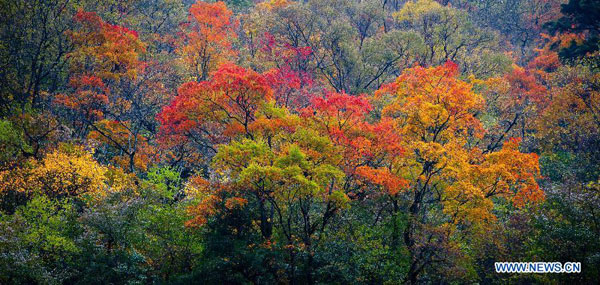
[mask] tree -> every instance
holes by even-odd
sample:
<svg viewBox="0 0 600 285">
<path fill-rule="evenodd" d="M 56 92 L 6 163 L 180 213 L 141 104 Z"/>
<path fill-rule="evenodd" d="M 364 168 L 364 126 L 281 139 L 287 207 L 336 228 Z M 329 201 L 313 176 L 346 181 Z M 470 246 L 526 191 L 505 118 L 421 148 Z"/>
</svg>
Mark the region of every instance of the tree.
<svg viewBox="0 0 600 285">
<path fill-rule="evenodd" d="M 69 55 L 71 66 L 70 92 L 57 94 L 54 99 L 54 103 L 64 108 L 64 117 L 72 122 L 75 137 L 81 139 L 88 137 L 103 143 L 106 148 L 102 149 L 108 160 L 112 160 L 129 171 L 145 168 L 154 154 L 146 136 L 156 128 L 154 117 L 166 98 L 166 91 L 161 81 L 161 68 L 151 61 L 142 61 L 141 57 L 145 52 L 145 44 L 140 41 L 136 32 L 123 27 L 106 23 L 96 13 L 81 11 L 75 15 L 76 22 L 80 25 L 79 29 L 71 31 L 71 37 L 76 47 Z"/>
<path fill-rule="evenodd" d="M 401 157 L 404 153 L 401 137 L 394 131 L 393 124 L 390 120 L 383 120 L 376 122 L 369 122 L 368 115 L 373 108 L 365 96 L 353 96 L 343 93 L 328 93 L 325 98 L 315 98 L 310 107 L 302 110 L 302 115 L 310 120 L 311 127 L 330 139 L 339 149 L 342 159 L 339 164 L 346 174 L 345 191 L 354 198 L 363 199 L 369 195 L 378 194 L 369 192 L 368 183 L 381 187 L 381 193 L 388 194 L 393 197 L 402 190 L 406 182 L 397 171 L 393 164 L 394 160 Z"/>
<path fill-rule="evenodd" d="M 571 0 L 567 3 L 561 5 L 561 13 L 564 15 L 555 21 L 546 23 L 547 28 L 556 33 L 572 33 L 584 35 L 585 39 L 583 42 L 579 43 L 572 41 L 567 42 L 568 47 L 564 47 L 558 51 L 562 59 L 567 59 L 578 58 L 594 52 L 599 49 L 599 39 L 600 22 L 598 19 L 600 14 L 599 1 L 593 1 Z"/>
<path fill-rule="evenodd" d="M 75 26 L 72 17 L 76 11 L 76 4 L 70 1 L 55 0 L 46 2 L 36 1 L 0 1 L 0 13 L 3 17 L 0 21 L 0 64 L 2 71 L 0 71 L 0 115 L 2 119 L 10 121 L 13 128 L 21 135 L 23 140 L 32 149 L 23 149 L 19 156 L 34 156 L 38 158 L 44 155 L 44 149 L 53 147 L 59 127 L 56 119 L 49 107 L 49 95 L 62 89 L 68 77 L 66 73 L 67 55 L 73 48 L 65 32 Z"/>
<path fill-rule="evenodd" d="M 72 46 L 68 41 L 64 32 L 72 28 L 73 22 L 71 18 L 75 11 L 75 6 L 69 1 L 56 0 L 44 3 L 24 1 L 1 1 L 0 6 L 3 15 L 0 25 L 0 38 L 2 42 L 0 53 L 2 68 L 0 79 L 2 83 L 1 110 L 3 116 L 13 115 L 14 112 L 25 113 L 30 108 L 38 108 L 43 106 L 43 96 L 45 92 L 54 92 L 60 88 L 60 84 L 65 81 L 63 69 L 66 63 L 65 55 L 71 51 Z"/>
<path fill-rule="evenodd" d="M 395 15 L 396 19 L 410 30 L 417 32 L 424 40 L 425 47 L 423 52 L 418 54 L 417 61 L 421 63 L 433 66 L 443 64 L 447 61 L 452 61 L 458 63 L 466 74 L 474 74 L 479 77 L 486 77 L 494 74 L 492 70 L 502 70 L 506 68 L 508 60 L 495 52 L 501 49 L 496 41 L 497 34 L 488 29 L 481 28 L 471 21 L 469 14 L 464 11 L 448 6 L 443 6 L 433 0 L 420 0 L 418 1 L 408 1 Z M 486 65 L 491 65 L 495 68 L 482 68 Z"/>
<path fill-rule="evenodd" d="M 170 104 L 164 108 L 157 116 L 161 124 L 160 132 L 164 148 L 173 150 L 178 152 L 172 153 L 172 158 L 175 163 L 195 153 L 205 154 L 208 158 L 217 151 L 213 145 L 228 142 L 233 137 L 241 135 L 252 139 L 251 123 L 256 120 L 255 112 L 272 98 L 272 91 L 264 77 L 257 73 L 231 64 L 224 64 L 213 75 L 211 81 L 195 82 L 187 82 L 180 87 L 177 95 Z"/>
<path fill-rule="evenodd" d="M 336 156 L 331 156 L 332 145 L 326 137 L 322 137 L 310 130 L 296 125 L 300 124 L 299 118 L 283 108 L 276 107 L 272 97 L 272 92 L 264 77 L 253 71 L 230 65 L 224 65 L 214 74 L 212 82 L 186 83 L 180 88 L 178 97 L 161 114 L 161 120 L 174 125 L 164 131 L 173 131 L 169 135 L 198 136 L 193 140 L 217 152 L 212 160 L 211 179 L 207 181 L 199 174 L 190 194 L 201 202 L 190 210 L 194 217 L 187 225 L 217 227 L 210 221 L 232 222 L 233 231 L 227 228 L 223 234 L 233 237 L 255 233 L 261 238 L 257 242 L 261 244 L 277 242 L 288 255 L 287 263 L 291 266 L 287 271 L 287 279 L 292 280 L 312 280 L 312 248 L 336 211 L 343 208 L 348 198 L 338 187 L 344 174 L 332 164 L 336 161 Z M 211 133 L 208 127 L 217 129 L 213 136 L 201 137 Z M 299 263 L 306 267 L 301 273 L 296 271 Z M 254 240 L 250 237 L 246 242 Z"/>
<path fill-rule="evenodd" d="M 345 92 L 353 94 L 374 90 L 397 74 L 398 70 L 414 63 L 416 55 L 422 46 L 422 39 L 414 33 L 397 30 L 384 30 L 385 14 L 380 8 L 378 1 L 363 1 L 359 2 L 347 1 L 316 1 L 298 2 L 276 1 L 271 5 L 260 5 L 249 17 L 248 21 L 243 27 L 246 32 L 250 56 L 254 58 L 261 37 L 267 33 L 273 36 L 285 46 L 295 49 L 305 49 L 311 51 L 304 63 L 303 69 L 314 75 L 320 84 L 334 88 L 336 92 Z"/>
<path fill-rule="evenodd" d="M 86 202 L 93 203 L 106 197 L 108 193 L 121 191 L 132 183 L 131 178 L 120 170 L 104 167 L 93 159 L 91 153 L 79 146 L 61 145 L 61 147 L 49 153 L 39 161 L 31 159 L 28 165 L 1 172 L 1 192 L 3 196 L 13 191 L 23 193 L 29 197 L 37 195 L 44 195 L 54 199 L 73 197 L 78 197 Z"/>
<path fill-rule="evenodd" d="M 213 3 L 199 1 L 190 7 L 189 11 L 188 22 L 183 25 L 182 40 L 178 45 L 177 51 L 185 65 L 190 69 L 192 78 L 199 82 L 207 80 L 210 73 L 216 70 L 218 66 L 231 60 L 235 54 L 232 48 L 232 42 L 236 37 L 234 30 L 237 24 L 232 16 L 233 12 L 229 10 L 224 2 L 220 1 Z"/>
<path fill-rule="evenodd" d="M 534 120 L 546 106 L 550 100 L 546 86 L 542 85 L 541 70 L 535 69 L 524 68 L 514 65 L 512 71 L 506 73 L 503 77 L 490 78 L 483 83 L 485 91 L 483 93 L 488 103 L 486 115 L 491 116 L 490 121 L 496 121 L 496 124 L 490 124 L 490 131 L 486 134 L 489 142 L 486 147 L 487 152 L 494 151 L 501 146 L 502 141 L 512 137 L 520 137 L 524 139 L 527 147 L 533 146 L 532 140 L 535 134 Z"/>
<path fill-rule="evenodd" d="M 410 255 L 410 264 L 406 278 L 406 282 L 415 283 L 429 264 L 444 261 L 452 256 L 456 246 L 453 236 L 470 231 L 458 230 L 463 226 L 469 228 L 474 225 L 494 222 L 493 206 L 504 199 L 518 206 L 543 199 L 544 195 L 537 185 L 536 179 L 539 175 L 538 157 L 534 154 L 523 154 L 518 149 L 518 140 L 510 140 L 498 151 L 486 153 L 474 146 L 475 141 L 482 138 L 484 130 L 476 115 L 484 106 L 483 98 L 472 91 L 472 85 L 457 78 L 459 69 L 455 64 L 448 62 L 444 66 L 427 68 L 417 67 L 407 70 L 390 86 L 378 92 L 381 99 L 391 95 L 382 110 L 382 116 L 394 120 L 395 128 L 403 139 L 407 155 L 396 162 L 409 185 L 403 195 L 409 216 L 403 235 L 404 243 Z"/>
<path fill-rule="evenodd" d="M 564 179 L 571 180 L 570 176 L 574 175 L 574 179 L 583 183 L 589 183 L 596 180 L 598 174 L 597 161 L 600 157 L 597 146 L 600 142 L 600 117 L 598 102 L 598 88 L 599 78 L 597 74 L 592 72 L 589 66 L 582 65 L 571 67 L 562 67 L 554 73 L 552 81 L 555 85 L 550 91 L 550 102 L 546 108 L 542 110 L 536 120 L 536 129 L 541 141 L 540 145 L 543 151 L 549 153 L 549 159 L 561 163 L 560 160 L 571 161 L 570 174 L 564 173 Z"/>
<path fill-rule="evenodd" d="M 64 282 L 74 275 L 76 270 L 72 263 L 76 256 L 81 251 L 76 239 L 81 231 L 77 221 L 76 209 L 66 200 L 58 201 L 45 196 L 37 196 L 20 208 L 12 215 L 3 215 L 0 221 L 0 235 L 2 239 L 0 246 L 4 254 L 0 258 L 0 280 L 4 283 L 57 283 Z"/>
<path fill-rule="evenodd" d="M 490 27 L 500 32 L 501 41 L 512 44 L 511 49 L 518 52 L 517 62 L 521 64 L 526 63 L 531 57 L 535 51 L 536 45 L 536 41 L 540 40 L 544 24 L 550 21 L 554 21 L 560 17 L 560 4 L 565 1 L 555 0 L 540 0 L 526 1 L 522 0 L 492 1 L 452 0 L 437 1 L 443 5 L 465 10 L 469 13 L 475 23 L 482 27 Z"/>
<path fill-rule="evenodd" d="M 197 215 L 190 225 L 202 225 L 216 218 L 217 222 L 225 217 L 247 210 L 253 226 L 249 228 L 236 227 L 230 234 L 241 234 L 255 231 L 262 236 L 258 246 L 271 246 L 287 254 L 285 261 L 288 266 L 285 278 L 291 282 L 312 282 L 314 266 L 314 250 L 323 237 L 324 231 L 328 226 L 336 212 L 346 207 L 349 199 L 340 187 L 343 180 L 343 172 L 334 166 L 338 159 L 330 153 L 333 146 L 325 137 L 321 137 L 306 129 L 299 128 L 294 131 L 279 133 L 271 140 L 256 136 L 253 140 L 245 139 L 220 147 L 213 161 L 216 173 L 223 173 L 222 178 L 214 185 L 209 185 L 203 192 L 204 200 L 192 211 Z"/>
<path fill-rule="evenodd" d="M 277 39 L 269 33 L 265 33 L 260 43 L 260 47 L 253 56 L 257 62 L 256 64 L 259 68 L 268 69 L 264 74 L 273 90 L 276 103 L 281 106 L 294 110 L 307 106 L 314 95 L 315 83 L 314 75 L 308 66 L 312 51 L 310 47 L 294 47 Z"/>
</svg>

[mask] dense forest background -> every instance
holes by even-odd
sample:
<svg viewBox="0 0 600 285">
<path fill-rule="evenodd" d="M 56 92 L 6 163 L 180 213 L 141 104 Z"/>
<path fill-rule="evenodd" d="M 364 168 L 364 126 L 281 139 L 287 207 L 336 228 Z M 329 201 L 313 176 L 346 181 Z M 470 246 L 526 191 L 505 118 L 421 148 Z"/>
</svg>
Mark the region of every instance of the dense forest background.
<svg viewBox="0 0 600 285">
<path fill-rule="evenodd" d="M 203 2 L 172 0 L 0 0 L 0 284 L 276 284 L 520 283 L 596 283 L 600 280 L 600 85 L 599 62 L 600 0 L 417 0 L 288 0 Z M 498 274 L 493 267 L 496 261 L 582 262 L 581 274 Z"/>
</svg>

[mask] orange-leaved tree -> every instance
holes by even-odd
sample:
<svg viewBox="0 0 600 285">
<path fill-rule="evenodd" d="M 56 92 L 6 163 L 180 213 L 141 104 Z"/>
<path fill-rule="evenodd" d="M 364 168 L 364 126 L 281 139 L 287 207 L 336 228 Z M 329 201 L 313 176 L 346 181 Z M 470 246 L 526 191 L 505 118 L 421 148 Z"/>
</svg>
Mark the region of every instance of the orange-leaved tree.
<svg viewBox="0 0 600 285">
<path fill-rule="evenodd" d="M 369 121 L 369 113 L 372 107 L 366 96 L 354 96 L 344 93 L 337 93 L 333 92 L 327 94 L 322 98 L 313 98 L 311 106 L 302 110 L 302 116 L 308 119 L 309 125 L 323 135 L 327 136 L 337 147 L 339 153 L 343 158 L 340 164 L 346 175 L 345 190 L 351 197 L 361 199 L 370 195 L 383 193 L 393 197 L 406 186 L 406 182 L 393 164 L 395 160 L 403 155 L 404 151 L 401 141 L 401 136 L 394 130 L 392 121 L 388 119 L 378 120 L 374 122 Z M 382 189 L 373 194 L 368 185 L 376 185 Z"/>
<path fill-rule="evenodd" d="M 460 79 L 457 66 L 449 62 L 442 66 L 426 68 L 418 66 L 404 71 L 395 82 L 378 91 L 375 98 L 383 107 L 381 111 L 382 118 L 393 120 L 395 130 L 402 138 L 405 155 L 393 162 L 408 184 L 403 195 L 408 214 L 402 237 L 410 256 L 406 282 L 415 283 L 422 272 L 434 262 L 442 262 L 451 257 L 458 247 L 455 235 L 462 231 L 468 232 L 475 225 L 484 225 L 495 220 L 493 211 L 495 202 L 508 201 L 516 206 L 520 206 L 543 199 L 544 193 L 538 186 L 536 180 L 540 175 L 537 155 L 522 153 L 518 150 L 518 139 L 511 140 L 498 150 L 485 153 L 476 143 L 483 138 L 485 131 L 477 115 L 484 107 L 485 102 L 481 96 L 473 91 L 471 84 Z"/>
<path fill-rule="evenodd" d="M 177 52 L 179 53 L 184 64 L 192 73 L 192 78 L 199 82 L 208 79 L 210 73 L 216 70 L 219 65 L 229 61 L 235 56 L 235 52 L 232 48 L 232 40 L 236 39 L 235 29 L 237 22 L 233 17 L 233 12 L 229 10 L 224 2 L 220 1 L 213 3 L 199 1 L 190 7 L 189 11 L 188 22 L 182 25 L 181 40 L 178 44 Z"/>
<path fill-rule="evenodd" d="M 75 138 L 80 139 L 89 138 L 99 141 L 103 147 L 98 149 L 107 158 L 129 171 L 146 168 L 154 152 L 149 143 L 150 134 L 155 128 L 154 117 L 166 97 L 165 89 L 155 69 L 147 67 L 153 63 L 141 59 L 146 54 L 145 45 L 138 37 L 136 32 L 123 27 L 104 22 L 97 14 L 81 10 L 74 16 L 79 28 L 68 32 L 76 48 L 68 55 L 70 66 L 70 91 L 55 96 L 54 103 L 63 108 L 63 116 L 72 127 Z"/>
<path fill-rule="evenodd" d="M 501 77 L 490 78 L 484 81 L 485 90 L 484 94 L 486 98 L 487 104 L 485 114 L 497 120 L 497 124 L 493 127 L 487 135 L 492 140 L 487 146 L 487 152 L 496 150 L 501 146 L 503 141 L 510 137 L 520 137 L 527 142 L 534 132 L 534 127 L 533 122 L 535 118 L 539 113 L 548 103 L 549 99 L 547 87 L 542 84 L 545 76 L 542 70 L 520 67 L 515 65 L 512 70 Z M 544 65 L 540 61 L 539 65 Z"/>
</svg>

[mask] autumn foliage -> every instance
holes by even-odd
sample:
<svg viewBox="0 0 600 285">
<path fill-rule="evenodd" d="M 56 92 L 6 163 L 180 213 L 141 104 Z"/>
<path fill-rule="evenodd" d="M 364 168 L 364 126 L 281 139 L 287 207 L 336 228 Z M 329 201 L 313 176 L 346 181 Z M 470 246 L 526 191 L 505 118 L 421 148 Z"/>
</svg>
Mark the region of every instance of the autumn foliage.
<svg viewBox="0 0 600 285">
<path fill-rule="evenodd" d="M 287 0 L 183 1 L 36 1 L 14 0 L 14 5 L 0 5 L 0 253 L 0 284 L 122 284 L 126 283 L 281 284 L 415 284 L 592 283 L 598 280 L 600 205 L 600 76 L 599 69 L 597 1 L 522 0 L 298 1 Z M 498 261 L 583 262 L 581 274 L 499 274 L 492 267 Z"/>
<path fill-rule="evenodd" d="M 178 44 L 178 52 L 185 63 L 191 70 L 198 81 L 206 80 L 211 72 L 217 69 L 220 64 L 227 62 L 235 56 L 235 52 L 232 48 L 232 41 L 236 37 L 234 30 L 237 23 L 233 17 L 233 13 L 227 8 L 224 2 L 220 1 L 213 3 L 198 1 L 189 8 L 188 22 L 182 25 L 181 43 Z"/>
</svg>

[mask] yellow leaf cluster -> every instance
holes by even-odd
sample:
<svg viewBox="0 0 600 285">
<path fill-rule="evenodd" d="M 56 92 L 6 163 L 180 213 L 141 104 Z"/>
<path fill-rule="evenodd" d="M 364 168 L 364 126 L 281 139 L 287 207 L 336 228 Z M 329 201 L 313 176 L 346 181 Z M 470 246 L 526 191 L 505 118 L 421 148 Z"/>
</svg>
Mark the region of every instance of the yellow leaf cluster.
<svg viewBox="0 0 600 285">
<path fill-rule="evenodd" d="M 432 0 L 418 0 L 416 1 L 410 1 L 406 3 L 402 9 L 395 14 L 396 17 L 399 21 L 412 20 L 419 18 L 426 14 L 441 8 L 443 7 L 437 2 Z"/>
<path fill-rule="evenodd" d="M 31 195 L 44 195 L 55 198 L 82 196 L 89 197 L 93 200 L 105 197 L 108 193 L 123 190 L 131 183 L 131 177 L 117 170 L 108 168 L 95 161 L 91 153 L 78 146 L 62 146 L 39 160 L 30 160 L 28 164 L 22 167 L 0 173 L 0 192 L 15 191 Z"/>
</svg>

